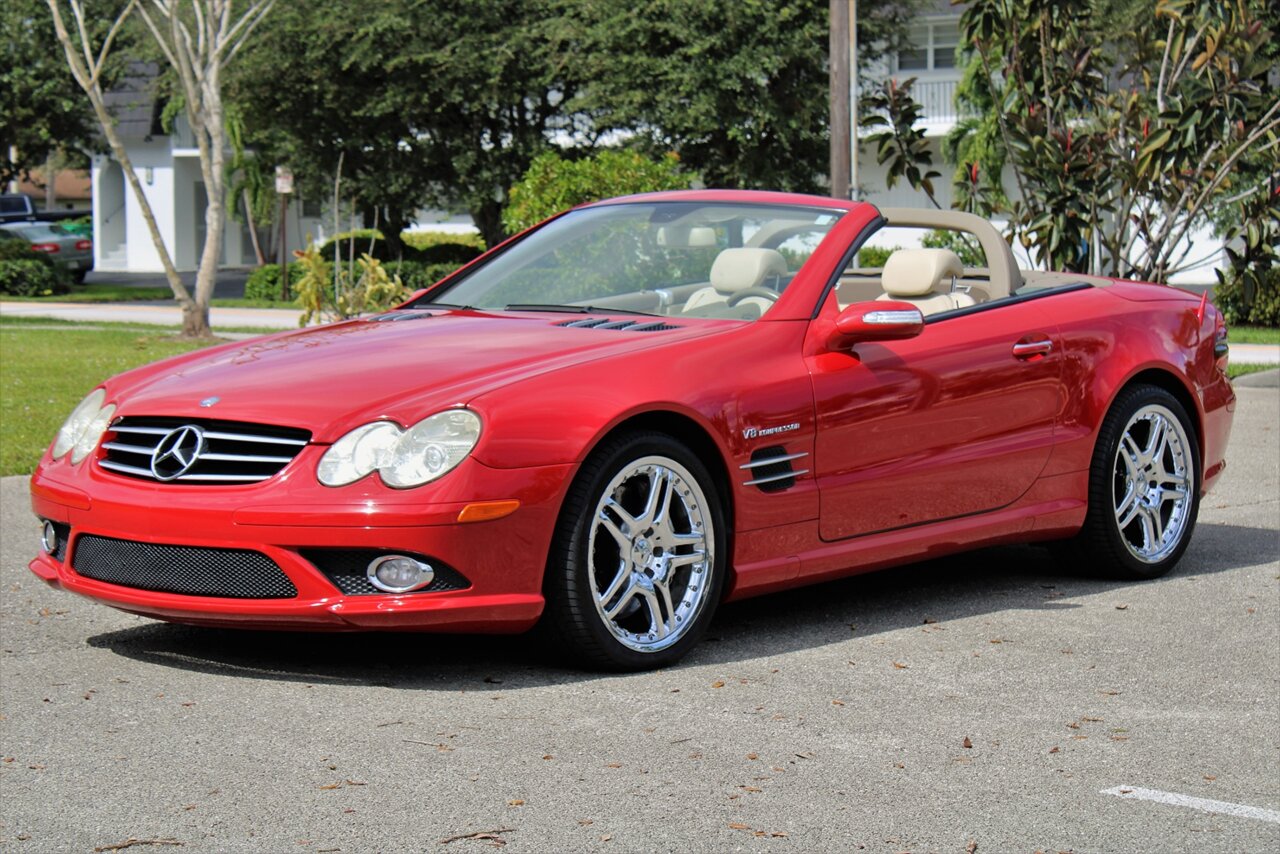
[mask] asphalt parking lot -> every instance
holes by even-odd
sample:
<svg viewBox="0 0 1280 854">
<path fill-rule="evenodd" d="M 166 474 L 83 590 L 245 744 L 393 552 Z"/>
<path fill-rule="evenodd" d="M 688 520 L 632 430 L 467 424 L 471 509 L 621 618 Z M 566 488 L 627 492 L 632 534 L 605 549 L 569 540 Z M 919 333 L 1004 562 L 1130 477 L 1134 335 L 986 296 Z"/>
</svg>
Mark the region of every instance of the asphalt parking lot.
<svg viewBox="0 0 1280 854">
<path fill-rule="evenodd" d="M 1242 387 L 1227 474 L 1204 503 L 1193 546 L 1172 576 L 1133 585 L 1099 580 L 1037 548 L 1006 548 L 894 570 L 724 607 L 705 643 L 679 667 L 652 674 L 611 676 L 574 672 L 549 663 L 522 638 L 238 633 L 164 625 L 45 588 L 25 567 L 38 538 L 21 477 L 0 483 L 0 850 L 43 852 L 67 850 L 342 852 L 382 850 L 507 851 L 1280 851 L 1280 389 Z"/>
</svg>

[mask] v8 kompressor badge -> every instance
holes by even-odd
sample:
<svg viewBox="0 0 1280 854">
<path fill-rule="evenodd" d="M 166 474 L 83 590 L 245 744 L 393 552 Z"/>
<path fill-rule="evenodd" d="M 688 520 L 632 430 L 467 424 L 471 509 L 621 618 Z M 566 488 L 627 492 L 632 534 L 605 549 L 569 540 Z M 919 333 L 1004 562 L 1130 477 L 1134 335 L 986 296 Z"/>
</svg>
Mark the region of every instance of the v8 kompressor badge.
<svg viewBox="0 0 1280 854">
<path fill-rule="evenodd" d="M 800 429 L 800 425 L 797 421 L 787 424 L 778 426 L 761 428 L 751 427 L 744 428 L 742 432 L 744 439 L 751 439 L 794 431 Z"/>
</svg>

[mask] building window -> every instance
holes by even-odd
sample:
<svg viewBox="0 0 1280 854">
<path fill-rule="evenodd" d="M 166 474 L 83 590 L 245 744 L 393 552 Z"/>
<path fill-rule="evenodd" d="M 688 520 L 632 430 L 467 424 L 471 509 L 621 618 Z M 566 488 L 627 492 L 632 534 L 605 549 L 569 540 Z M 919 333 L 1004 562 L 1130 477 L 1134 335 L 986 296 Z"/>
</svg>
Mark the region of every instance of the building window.
<svg viewBox="0 0 1280 854">
<path fill-rule="evenodd" d="M 909 33 L 910 47 L 898 54 L 897 69 L 904 72 L 950 71 L 956 67 L 955 51 L 960 39 L 958 21 L 954 18 L 923 22 L 912 27 Z"/>
</svg>

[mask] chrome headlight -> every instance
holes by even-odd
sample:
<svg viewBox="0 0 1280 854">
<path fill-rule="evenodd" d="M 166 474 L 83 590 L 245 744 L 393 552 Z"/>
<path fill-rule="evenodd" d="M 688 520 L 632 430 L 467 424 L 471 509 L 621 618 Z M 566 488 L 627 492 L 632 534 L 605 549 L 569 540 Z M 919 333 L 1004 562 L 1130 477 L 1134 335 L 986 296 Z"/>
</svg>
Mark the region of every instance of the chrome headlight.
<svg viewBox="0 0 1280 854">
<path fill-rule="evenodd" d="M 115 405 L 102 406 L 105 400 L 105 391 L 99 387 L 78 404 L 59 430 L 52 452 L 53 459 L 59 459 L 71 451 L 71 464 L 77 464 L 93 451 L 107 429 L 116 410 Z"/>
<path fill-rule="evenodd" d="M 480 418 L 469 410 L 457 409 L 437 413 L 403 431 L 392 422 L 378 421 L 357 427 L 335 442 L 323 456 L 317 468 L 317 476 L 322 485 L 341 486 L 357 481 L 376 470 L 387 485 L 397 488 L 415 487 L 439 478 L 462 462 L 478 442 L 481 430 Z"/>
</svg>

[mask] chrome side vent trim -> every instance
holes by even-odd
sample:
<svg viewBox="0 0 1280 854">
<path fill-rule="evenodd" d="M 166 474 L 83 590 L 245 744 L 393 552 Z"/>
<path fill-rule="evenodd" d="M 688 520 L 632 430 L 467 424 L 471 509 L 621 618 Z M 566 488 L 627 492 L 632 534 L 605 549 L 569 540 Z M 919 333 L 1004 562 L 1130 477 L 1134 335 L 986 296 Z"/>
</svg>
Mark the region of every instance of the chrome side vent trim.
<svg viewBox="0 0 1280 854">
<path fill-rule="evenodd" d="M 739 466 L 740 470 L 746 471 L 753 477 L 743 482 L 743 486 L 754 486 L 767 493 L 782 491 L 795 485 L 797 476 L 809 473 L 808 469 L 794 469 L 792 462 L 808 456 L 808 452 L 788 453 L 784 446 L 771 446 L 754 451 L 749 462 Z"/>
</svg>

